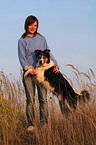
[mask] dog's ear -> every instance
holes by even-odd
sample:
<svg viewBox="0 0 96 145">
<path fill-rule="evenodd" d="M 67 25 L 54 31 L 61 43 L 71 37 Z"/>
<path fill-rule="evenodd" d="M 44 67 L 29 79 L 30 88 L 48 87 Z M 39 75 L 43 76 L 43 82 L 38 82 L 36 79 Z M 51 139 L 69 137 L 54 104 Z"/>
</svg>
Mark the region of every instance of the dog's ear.
<svg viewBox="0 0 96 145">
<path fill-rule="evenodd" d="M 49 53 L 51 51 L 49 49 L 45 49 L 44 51 L 45 53 Z"/>
<path fill-rule="evenodd" d="M 48 59 L 47 63 L 50 63 L 50 53 L 49 55 L 50 50 L 49 49 L 45 49 L 43 52 L 45 53 Z"/>
<path fill-rule="evenodd" d="M 37 49 L 37 50 L 34 51 L 36 55 L 41 52 L 43 51 Z"/>
</svg>

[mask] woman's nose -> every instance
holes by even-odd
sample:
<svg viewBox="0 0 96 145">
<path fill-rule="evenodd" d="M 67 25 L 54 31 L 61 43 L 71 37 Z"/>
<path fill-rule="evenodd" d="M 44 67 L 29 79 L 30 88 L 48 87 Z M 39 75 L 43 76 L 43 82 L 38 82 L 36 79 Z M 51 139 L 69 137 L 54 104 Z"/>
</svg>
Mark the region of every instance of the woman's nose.
<svg viewBox="0 0 96 145">
<path fill-rule="evenodd" d="M 33 25 L 30 27 L 33 28 Z"/>
</svg>

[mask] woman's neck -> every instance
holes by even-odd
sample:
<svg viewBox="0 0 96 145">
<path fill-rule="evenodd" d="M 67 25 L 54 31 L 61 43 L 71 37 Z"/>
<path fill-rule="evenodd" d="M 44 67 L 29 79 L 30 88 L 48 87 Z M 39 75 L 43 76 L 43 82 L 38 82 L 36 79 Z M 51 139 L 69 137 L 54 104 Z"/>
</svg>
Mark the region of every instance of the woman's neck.
<svg viewBox="0 0 96 145">
<path fill-rule="evenodd" d="M 33 38 L 34 36 L 34 34 L 29 34 L 28 32 L 27 36 L 29 36 Z"/>
</svg>

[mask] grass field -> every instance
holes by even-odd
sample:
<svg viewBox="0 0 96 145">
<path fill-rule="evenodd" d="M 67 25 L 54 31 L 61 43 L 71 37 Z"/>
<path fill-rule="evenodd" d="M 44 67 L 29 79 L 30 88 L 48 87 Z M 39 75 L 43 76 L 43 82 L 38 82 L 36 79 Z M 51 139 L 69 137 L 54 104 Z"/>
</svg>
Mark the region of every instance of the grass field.
<svg viewBox="0 0 96 145">
<path fill-rule="evenodd" d="M 95 145 L 96 143 L 96 80 L 94 72 L 90 69 L 89 68 L 88 73 L 79 72 L 79 70 L 72 65 L 68 64 L 70 65 L 66 65 L 71 67 L 73 71 L 74 80 L 77 84 L 81 90 L 85 88 L 90 92 L 91 99 L 90 102 L 82 103 L 83 102 L 78 103 L 76 111 L 64 116 L 61 113 L 58 104 L 54 102 L 54 95 L 53 99 L 50 99 L 50 93 L 47 95 L 49 96 L 48 103 L 48 124 L 46 129 L 42 128 L 41 127 L 40 125 L 38 103 L 36 104 L 35 113 L 36 111 L 35 122 L 35 131 L 33 132 L 27 132 L 26 129 L 28 124 L 25 113 L 25 94 L 24 89 L 22 85 L 22 80 L 15 81 L 17 80 L 13 79 L 8 79 L 8 76 L 5 76 L 3 70 L 1 70 L 0 75 L 0 145 Z M 71 84 L 73 86 L 73 82 L 64 74 Z"/>
</svg>

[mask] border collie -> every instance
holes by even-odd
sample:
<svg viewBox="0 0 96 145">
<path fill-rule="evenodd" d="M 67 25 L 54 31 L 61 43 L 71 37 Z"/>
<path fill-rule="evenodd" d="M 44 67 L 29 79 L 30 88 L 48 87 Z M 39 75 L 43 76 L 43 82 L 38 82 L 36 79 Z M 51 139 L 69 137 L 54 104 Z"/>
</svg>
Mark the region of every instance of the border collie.
<svg viewBox="0 0 96 145">
<path fill-rule="evenodd" d="M 61 72 L 57 73 L 53 72 L 54 64 L 54 63 L 55 62 L 51 61 L 50 56 L 50 50 L 47 49 L 43 51 L 39 50 L 35 50 L 35 52 L 37 60 L 37 64 L 36 71 L 37 73 L 36 78 L 38 82 L 43 84 L 45 88 L 49 89 L 54 94 L 58 97 L 59 102 L 61 111 L 63 114 L 67 112 L 66 111 L 70 110 L 68 111 L 76 110 L 77 102 L 78 100 L 82 100 L 84 103 L 86 99 L 89 100 L 90 98 L 90 96 L 87 90 L 83 90 L 80 94 L 80 95 L 76 93 L 72 87 L 69 83 L 64 77 Z M 30 73 L 31 73 L 34 68 L 32 66 L 28 66 L 24 76 L 25 77 Z M 67 107 L 67 110 L 66 109 Z"/>
</svg>

